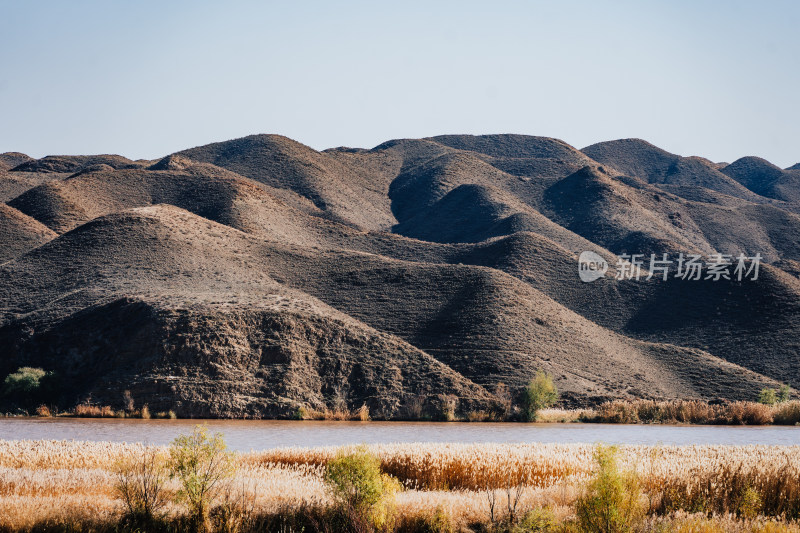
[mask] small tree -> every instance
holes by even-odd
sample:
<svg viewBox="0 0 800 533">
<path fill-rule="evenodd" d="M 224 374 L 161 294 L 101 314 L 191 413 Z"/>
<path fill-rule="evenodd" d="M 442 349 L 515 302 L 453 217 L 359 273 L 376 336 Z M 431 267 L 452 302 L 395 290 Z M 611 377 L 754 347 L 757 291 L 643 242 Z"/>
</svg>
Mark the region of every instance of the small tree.
<svg viewBox="0 0 800 533">
<path fill-rule="evenodd" d="M 743 490 L 737 510 L 737 514 L 741 517 L 750 520 L 756 519 L 763 507 L 763 501 L 759 492 L 752 487 L 748 486 Z"/>
<path fill-rule="evenodd" d="M 529 383 L 523 392 L 522 405 L 522 415 L 526 421 L 535 421 L 537 418 L 537 412 L 542 409 L 551 407 L 556 404 L 559 398 L 558 390 L 554 383 L 550 375 L 542 371 L 538 371 L 535 376 Z"/>
<path fill-rule="evenodd" d="M 9 395 L 20 394 L 26 395 L 34 393 L 39 389 L 42 379 L 48 374 L 43 369 L 39 368 L 25 367 L 21 367 L 14 373 L 7 376 L 4 381 L 4 392 Z"/>
<path fill-rule="evenodd" d="M 125 505 L 127 518 L 134 526 L 149 526 L 162 517 L 163 510 L 168 500 L 164 487 L 168 477 L 163 454 L 156 448 L 146 448 L 140 457 L 132 458 L 128 457 L 121 460 L 116 464 L 116 478 L 115 488 L 118 495 Z"/>
<path fill-rule="evenodd" d="M 359 447 L 349 452 L 341 452 L 327 464 L 324 478 L 331 488 L 335 498 L 351 520 L 381 528 L 387 525 L 391 520 L 391 496 L 399 487 L 399 483 L 390 476 L 381 473 L 379 459 L 364 447 Z"/>
<path fill-rule="evenodd" d="M 791 398 L 791 389 L 788 384 L 783 384 L 780 388 L 778 392 L 778 402 L 783 403 L 789 401 Z"/>
<path fill-rule="evenodd" d="M 618 451 L 616 447 L 599 446 L 595 453 L 597 468 L 583 495 L 576 502 L 576 514 L 582 531 L 588 531 L 600 533 L 625 533 L 633 530 L 644 514 L 644 507 L 641 500 L 641 490 L 637 477 L 631 473 L 621 473 L 618 464 Z"/>
<path fill-rule="evenodd" d="M 26 367 L 20 367 L 17 371 L 7 376 L 3 382 L 2 393 L 21 407 L 28 409 L 53 400 L 55 396 L 57 385 L 55 375 L 40 368 Z"/>
<path fill-rule="evenodd" d="M 769 405 L 774 405 L 778 400 L 778 396 L 775 389 L 765 388 L 760 391 L 758 398 L 758 402 L 762 404 Z"/>
<path fill-rule="evenodd" d="M 207 426 L 197 426 L 192 434 L 179 436 L 173 442 L 169 450 L 169 465 L 171 476 L 180 480 L 181 488 L 178 494 L 178 500 L 186 502 L 193 524 L 197 530 L 207 530 L 209 526 L 209 513 L 214 502 L 224 487 L 224 481 L 235 474 L 235 455 L 228 450 L 221 433 L 209 435 Z"/>
</svg>

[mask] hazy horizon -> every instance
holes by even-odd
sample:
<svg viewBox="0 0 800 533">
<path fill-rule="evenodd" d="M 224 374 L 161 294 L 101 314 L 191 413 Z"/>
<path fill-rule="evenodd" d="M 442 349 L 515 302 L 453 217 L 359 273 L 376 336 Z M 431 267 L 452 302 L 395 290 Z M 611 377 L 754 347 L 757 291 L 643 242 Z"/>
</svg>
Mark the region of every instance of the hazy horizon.
<svg viewBox="0 0 800 533">
<path fill-rule="evenodd" d="M 789 2 L 749 3 L 676 2 L 665 6 L 632 2 L 552 4 L 513 2 L 490 6 L 468 2 L 445 2 L 432 6 L 416 2 L 381 7 L 363 1 L 332 5 L 314 2 L 292 5 L 239 2 L 223 5 L 201 2 L 116 4 L 43 2 L 6 4 L 0 26 L 0 117 L 0 152 L 19 151 L 37 157 L 52 154 L 117 153 L 133 159 L 153 159 L 181 149 L 257 133 L 279 133 L 317 149 L 344 146 L 370 148 L 389 139 L 454 134 L 510 133 L 556 137 L 578 148 L 602 141 L 636 136 L 674 153 L 728 162 L 752 154 L 784 167 L 800 162 L 800 111 L 795 96 L 800 74 L 795 68 L 800 39 L 792 26 L 800 12 L 800 5 Z"/>
</svg>

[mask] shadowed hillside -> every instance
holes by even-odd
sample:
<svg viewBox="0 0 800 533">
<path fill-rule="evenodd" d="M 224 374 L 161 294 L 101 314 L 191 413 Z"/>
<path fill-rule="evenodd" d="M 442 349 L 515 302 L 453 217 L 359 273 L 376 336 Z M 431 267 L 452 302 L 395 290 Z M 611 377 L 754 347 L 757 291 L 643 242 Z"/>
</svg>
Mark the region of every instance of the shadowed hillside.
<svg viewBox="0 0 800 533">
<path fill-rule="evenodd" d="M 755 157 L 744 157 L 720 169 L 724 173 L 759 195 L 788 202 L 800 202 L 800 170 L 794 167 L 784 170 L 763 159 Z"/>
<path fill-rule="evenodd" d="M 336 148 L 320 152 L 279 135 L 257 135 L 185 150 L 153 161 L 134 161 L 115 155 L 30 157 L 9 151 L 0 157 L 0 372 L 4 376 L 22 366 L 39 366 L 59 376 L 58 404 L 69 406 L 89 398 L 116 406 L 130 389 L 137 403 L 194 416 L 289 417 L 300 408 L 354 410 L 365 404 L 376 417 L 437 416 L 455 399 L 459 412 L 496 409 L 498 400 L 492 394 L 501 383 L 518 392 L 539 369 L 552 374 L 568 405 L 588 405 L 611 398 L 754 399 L 761 388 L 785 382 L 800 388 L 800 188 L 796 168 L 784 170 L 752 156 L 727 165 L 671 154 L 640 140 L 609 141 L 578 150 L 558 139 L 517 135 L 456 135 L 388 141 L 372 149 Z M 617 280 L 616 254 L 762 255 L 758 281 L 657 279 Z M 578 278 L 578 254 L 592 250 L 611 264 L 605 278 L 586 284 Z"/>
</svg>

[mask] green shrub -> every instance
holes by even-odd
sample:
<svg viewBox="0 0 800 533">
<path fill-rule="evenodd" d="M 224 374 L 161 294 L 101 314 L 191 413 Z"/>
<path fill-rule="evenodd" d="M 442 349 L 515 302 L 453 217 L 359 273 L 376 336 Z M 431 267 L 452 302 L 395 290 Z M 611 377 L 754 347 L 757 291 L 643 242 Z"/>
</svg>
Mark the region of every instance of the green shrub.
<svg viewBox="0 0 800 533">
<path fill-rule="evenodd" d="M 41 380 L 47 375 L 47 372 L 40 368 L 25 367 L 21 367 L 14 373 L 7 376 L 4 381 L 4 391 L 6 394 L 13 395 L 17 394 L 26 395 L 34 393 L 38 390 L 41 384 Z"/>
<path fill-rule="evenodd" d="M 784 384 L 780 388 L 778 392 L 778 399 L 777 397 L 779 403 L 783 403 L 789 401 L 791 398 L 791 389 L 788 385 Z"/>
<path fill-rule="evenodd" d="M 414 518 L 407 523 L 405 528 L 399 528 L 402 530 L 412 531 L 415 533 L 455 533 L 456 529 L 450 516 L 440 505 L 432 514 L 425 514 Z"/>
<path fill-rule="evenodd" d="M 763 506 L 762 498 L 758 491 L 751 487 L 747 487 L 742 493 L 740 502 L 736 513 L 741 517 L 750 520 L 755 519 L 760 513 Z"/>
<path fill-rule="evenodd" d="M 553 382 L 552 377 L 544 372 L 538 371 L 523 392 L 522 405 L 522 415 L 525 421 L 535 421 L 537 417 L 537 412 L 542 409 L 551 407 L 557 403 L 559 396 L 558 390 Z"/>
<path fill-rule="evenodd" d="M 43 404 L 52 404 L 58 396 L 58 382 L 55 375 L 40 368 L 22 367 L 6 377 L 3 383 L 2 392 L 10 401 L 25 409 L 32 409 Z"/>
<path fill-rule="evenodd" d="M 221 433 L 209 435 L 207 426 L 197 426 L 191 434 L 177 437 L 170 447 L 168 464 L 171 476 L 179 480 L 181 486 L 177 498 L 187 504 L 192 527 L 198 531 L 207 530 L 209 526 L 209 511 L 223 488 L 224 481 L 233 476 L 236 470 L 234 453 L 228 450 Z"/>
<path fill-rule="evenodd" d="M 765 388 L 760 391 L 758 398 L 758 403 L 769 405 L 773 405 L 777 403 L 778 397 L 775 389 Z"/>
<path fill-rule="evenodd" d="M 324 478 L 331 488 L 340 509 L 345 512 L 349 521 L 368 524 L 377 529 L 388 528 L 393 521 L 393 495 L 400 487 L 399 483 L 390 476 L 381 473 L 380 460 L 363 446 L 353 450 L 341 452 L 327 464 Z"/>
<path fill-rule="evenodd" d="M 556 531 L 557 525 L 557 521 L 549 509 L 536 508 L 525 513 L 519 521 L 510 528 L 510 533 L 543 533 Z"/>
<path fill-rule="evenodd" d="M 641 500 L 642 492 L 637 478 L 634 474 L 621 472 L 618 463 L 618 451 L 616 447 L 599 446 L 595 453 L 597 468 L 583 495 L 579 497 L 576 503 L 576 514 L 581 531 L 596 533 L 621 533 L 633 531 L 644 515 L 644 508 Z"/>
</svg>

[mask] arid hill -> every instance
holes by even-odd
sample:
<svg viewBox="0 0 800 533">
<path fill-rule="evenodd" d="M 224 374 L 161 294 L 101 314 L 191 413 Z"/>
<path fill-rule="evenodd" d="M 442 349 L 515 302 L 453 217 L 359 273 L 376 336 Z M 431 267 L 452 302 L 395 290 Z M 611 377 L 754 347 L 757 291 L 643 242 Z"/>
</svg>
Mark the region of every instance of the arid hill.
<svg viewBox="0 0 800 533">
<path fill-rule="evenodd" d="M 681 157 L 636 139 L 605 142 L 579 150 L 557 139 L 517 135 L 449 136 L 388 141 L 372 149 L 335 148 L 319 152 L 280 135 L 258 135 L 194 148 L 151 161 L 133 161 L 118 155 L 29 157 L 18 153 L 0 154 L 0 336 L 0 378 L 22 366 L 38 366 L 56 374 L 52 401 L 66 407 L 87 399 L 120 407 L 127 389 L 138 403 L 188 416 L 287 417 L 300 409 L 356 409 L 366 404 L 374 416 L 392 418 L 439 414 L 451 406 L 462 412 L 496 409 L 502 384 L 517 392 L 540 369 L 553 375 L 567 405 L 589 405 L 611 398 L 754 399 L 761 388 L 800 384 L 800 173 L 751 156 L 723 165 L 698 157 Z M 619 254 L 763 256 L 758 279 L 687 280 L 644 273 L 641 279 L 617 279 Z M 587 284 L 578 277 L 578 254 L 592 250 L 610 264 L 606 276 Z"/>
</svg>

